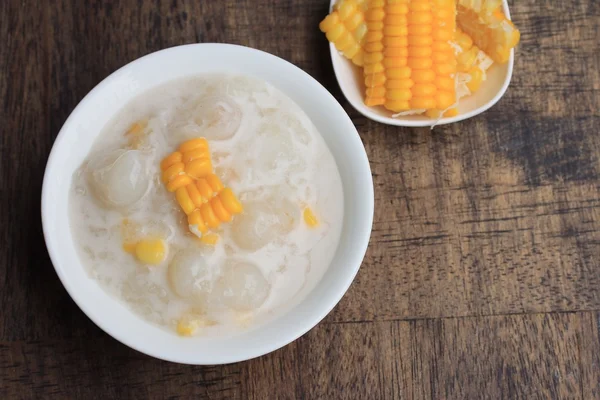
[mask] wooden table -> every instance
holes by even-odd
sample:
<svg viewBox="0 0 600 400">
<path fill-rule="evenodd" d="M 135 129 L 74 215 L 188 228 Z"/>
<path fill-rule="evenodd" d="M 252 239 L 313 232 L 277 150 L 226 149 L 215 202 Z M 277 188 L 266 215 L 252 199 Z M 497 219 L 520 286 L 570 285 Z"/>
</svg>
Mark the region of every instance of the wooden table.
<svg viewBox="0 0 600 400">
<path fill-rule="evenodd" d="M 600 2 L 593 0 L 511 2 L 513 18 L 522 33 L 512 83 L 505 97 L 487 113 L 464 122 L 434 129 L 405 129 L 378 124 L 362 117 L 346 103 L 334 78 L 326 41 L 316 26 L 328 10 L 327 0 L 281 1 L 56 1 L 2 0 L 0 10 L 0 399 L 60 398 L 103 399 L 147 398 L 268 399 L 426 399 L 511 399 L 600 398 L 600 43 Z M 62 123 L 84 95 L 111 72 L 142 55 L 167 47 L 194 42 L 230 42 L 265 50 L 291 61 L 315 77 L 335 95 L 356 124 L 369 155 L 375 183 L 376 211 L 370 248 L 354 284 L 335 310 L 319 325 L 291 345 L 259 359 L 227 366 L 195 367 L 161 362 L 133 351 L 102 332 L 76 307 L 58 280 L 45 249 L 40 222 L 40 191 L 46 159 Z"/>
</svg>

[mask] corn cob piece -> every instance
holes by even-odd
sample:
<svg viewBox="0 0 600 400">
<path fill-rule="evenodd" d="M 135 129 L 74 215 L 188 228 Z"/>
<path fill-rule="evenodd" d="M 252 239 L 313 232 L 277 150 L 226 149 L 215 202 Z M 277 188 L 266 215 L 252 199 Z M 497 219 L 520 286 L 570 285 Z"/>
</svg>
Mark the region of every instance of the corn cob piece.
<svg viewBox="0 0 600 400">
<path fill-rule="evenodd" d="M 212 172 L 212 165 L 207 141 L 203 138 L 188 140 L 182 144 L 176 152 L 172 153 L 163 160 L 160 165 L 162 172 L 162 180 L 167 186 L 167 191 L 174 192 L 180 188 L 188 185 L 192 183 L 194 179 L 203 178 Z"/>
<path fill-rule="evenodd" d="M 456 103 L 455 81 L 456 67 L 456 59 L 453 48 L 450 43 L 454 36 L 456 24 L 455 19 L 455 0 L 438 0 L 417 2 L 413 0 L 410 5 L 411 13 L 415 16 L 410 20 L 414 25 L 409 26 L 409 35 L 414 34 L 414 39 L 409 42 L 409 64 L 413 69 L 412 76 L 416 83 L 413 92 L 414 97 L 411 101 L 411 108 L 443 111 L 448 109 Z M 424 54 L 428 54 L 429 50 L 424 41 L 430 36 L 432 41 L 426 41 L 431 45 L 430 62 L 425 62 L 425 58 L 418 58 Z M 427 30 L 428 25 L 432 27 L 431 34 L 426 34 Z M 431 15 L 430 19 L 426 18 L 426 11 Z M 433 71 L 433 80 L 429 81 Z"/>
<path fill-rule="evenodd" d="M 478 14 L 485 15 L 489 15 L 502 6 L 502 0 L 458 0 L 460 6 L 465 7 L 472 10 Z"/>
<path fill-rule="evenodd" d="M 457 28 L 454 42 L 456 46 L 457 54 L 458 81 L 459 87 L 457 90 L 459 98 L 476 92 L 480 87 L 482 83 L 486 78 L 486 72 L 493 63 L 493 60 L 482 51 L 474 44 L 472 39 L 463 31 Z"/>
<path fill-rule="evenodd" d="M 221 223 L 230 221 L 233 215 L 240 213 L 243 209 L 241 204 L 230 188 L 223 188 L 218 194 L 202 205 L 191 212 L 188 216 L 188 222 L 190 226 L 190 230 L 199 236 L 208 232 L 209 228 L 217 228 Z"/>
<path fill-rule="evenodd" d="M 364 71 L 366 91 L 365 105 L 372 106 L 382 104 L 391 111 L 405 113 L 419 113 L 429 110 L 446 110 L 456 102 L 455 82 L 456 66 L 456 58 L 450 42 L 454 36 L 455 26 L 455 0 L 371 0 L 366 15 L 368 30 L 365 48 L 365 64 Z"/>
<path fill-rule="evenodd" d="M 319 25 L 320 30 L 326 34 L 327 39 L 335 45 L 338 51 L 342 52 L 345 57 L 352 60 L 353 63 L 359 66 L 363 66 L 364 52 L 362 45 L 363 40 L 367 31 L 367 27 L 364 18 L 364 0 L 342 0 L 336 6 L 333 12 L 328 15 Z"/>
<path fill-rule="evenodd" d="M 461 29 L 471 37 L 476 45 L 496 62 L 501 63 L 506 63 L 509 58 L 511 49 L 517 45 L 520 39 L 520 33 L 509 19 L 508 20 L 502 11 L 501 6 L 501 1 L 497 0 L 458 0 L 457 17 L 457 22 Z"/>
<path fill-rule="evenodd" d="M 178 150 L 163 159 L 160 165 L 162 172 L 162 179 L 170 192 L 175 192 L 176 199 L 180 207 L 188 217 L 188 223 L 191 231 L 199 237 L 208 232 L 209 228 L 216 228 L 223 222 L 231 221 L 232 215 L 242 212 L 242 207 L 238 199 L 229 188 L 225 188 L 220 179 L 213 172 L 208 143 L 205 138 L 197 138 L 185 142 L 179 146 Z"/>
<path fill-rule="evenodd" d="M 370 106 L 383 105 L 385 102 L 386 89 L 384 85 L 386 79 L 385 70 L 383 63 L 383 48 L 384 50 L 383 35 L 384 19 L 385 13 L 383 7 L 385 2 L 380 0 L 368 0 L 368 9 L 365 14 L 365 18 L 367 22 L 368 31 L 365 38 L 365 53 L 363 73 L 364 72 L 366 90 L 365 105 Z"/>
</svg>

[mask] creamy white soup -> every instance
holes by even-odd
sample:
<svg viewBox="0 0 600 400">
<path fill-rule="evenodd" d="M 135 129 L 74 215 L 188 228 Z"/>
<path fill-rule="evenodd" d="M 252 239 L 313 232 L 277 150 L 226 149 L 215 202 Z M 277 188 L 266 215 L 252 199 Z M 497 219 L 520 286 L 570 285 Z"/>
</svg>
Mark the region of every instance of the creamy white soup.
<svg viewBox="0 0 600 400">
<path fill-rule="evenodd" d="M 235 334 L 259 325 L 287 311 L 310 293 L 333 259 L 342 229 L 343 205 L 342 185 L 335 161 L 321 136 L 305 113 L 288 97 L 267 83 L 250 77 L 231 75 L 204 75 L 170 82 L 144 93 L 129 103 L 102 131 L 82 165 L 73 177 L 70 221 L 82 264 L 102 288 L 144 319 L 184 336 Z M 202 223 L 192 224 L 194 212 L 204 218 Z M 204 148 L 187 151 L 195 143 Z M 204 186 L 208 192 L 200 197 Z"/>
</svg>

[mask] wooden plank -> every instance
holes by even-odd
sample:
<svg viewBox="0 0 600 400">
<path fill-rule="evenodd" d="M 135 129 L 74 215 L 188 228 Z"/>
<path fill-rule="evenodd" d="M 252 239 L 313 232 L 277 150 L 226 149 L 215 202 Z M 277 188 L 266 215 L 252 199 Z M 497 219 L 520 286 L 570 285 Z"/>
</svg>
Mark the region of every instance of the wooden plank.
<svg viewBox="0 0 600 400">
<path fill-rule="evenodd" d="M 596 1 L 580 0 L 565 2 L 543 0 L 532 3 L 517 1 L 510 1 L 512 19 L 521 31 L 521 41 L 518 48 L 513 79 L 506 97 L 501 102 L 504 109 L 512 109 L 521 117 L 526 114 L 553 118 L 599 116 L 600 98 L 597 93 L 600 88 L 600 33 L 597 28 L 600 11 L 600 4 Z"/>
<path fill-rule="evenodd" d="M 580 363 L 582 371 L 581 390 L 583 399 L 600 399 L 600 352 L 598 349 L 600 342 L 600 313 L 583 313 L 581 321 L 581 330 L 578 335 L 578 348 L 581 359 Z"/>
<path fill-rule="evenodd" d="M 145 356 L 120 344 L 107 336 L 96 339 L 87 338 L 20 342 L 0 342 L 0 393 L 5 399 L 66 398 L 91 399 L 204 398 L 212 400 L 219 399 L 240 399 L 240 380 L 239 365 L 206 367 L 182 365 L 162 361 Z"/>
<path fill-rule="evenodd" d="M 418 320 L 321 324 L 296 342 L 278 351 L 251 361 L 226 366 L 196 367 L 173 364 L 145 357 L 107 337 L 0 343 L 0 392 L 10 398 L 63 398 L 67 397 L 88 398 L 173 398 L 195 396 L 202 398 L 285 399 L 308 398 L 387 399 L 463 399 L 468 398 L 489 399 L 504 398 L 517 399 L 600 398 L 600 346 L 597 312 L 545 314 Z"/>
<path fill-rule="evenodd" d="M 426 129 L 400 136 L 393 128 L 368 123 L 366 130 L 378 136 L 370 136 L 366 144 L 374 177 L 376 204 L 375 218 L 370 249 L 355 283 L 332 317 L 335 321 L 410 318 L 600 309 L 600 270 L 596 267 L 600 258 L 600 190 L 598 185 L 600 141 L 597 136 L 586 134 L 600 125 L 599 118 L 582 118 L 567 121 L 523 120 L 510 125 L 476 120 L 430 132 Z"/>
<path fill-rule="evenodd" d="M 242 370 L 243 397 L 251 399 L 337 398 L 345 399 L 540 399 L 599 398 L 600 369 L 597 368 L 600 345 L 598 338 L 597 313 L 586 313 L 539 314 L 404 321 L 360 322 L 320 325 L 294 344 L 274 353 L 244 364 Z"/>
</svg>

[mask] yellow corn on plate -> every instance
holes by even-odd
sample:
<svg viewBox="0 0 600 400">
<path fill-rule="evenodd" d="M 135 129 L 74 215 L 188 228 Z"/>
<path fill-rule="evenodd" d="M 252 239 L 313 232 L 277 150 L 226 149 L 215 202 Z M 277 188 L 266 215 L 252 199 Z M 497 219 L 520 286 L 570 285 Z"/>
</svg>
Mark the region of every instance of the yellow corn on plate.
<svg viewBox="0 0 600 400">
<path fill-rule="evenodd" d="M 365 52 L 364 74 L 366 90 L 365 105 L 370 106 L 382 105 L 393 112 L 427 111 L 439 113 L 449 109 L 456 104 L 456 56 L 450 42 L 454 37 L 456 24 L 455 17 L 455 2 L 440 0 L 433 2 L 429 0 L 370 0 L 366 18 L 372 28 L 368 32 L 371 36 Z"/>
<path fill-rule="evenodd" d="M 502 11 L 500 0 L 458 0 L 457 17 L 458 24 L 463 31 L 471 37 L 476 45 L 496 62 L 501 63 L 506 63 L 509 58 L 511 49 L 517 45 L 520 39 L 520 32 L 509 19 L 508 20 Z"/>
<path fill-rule="evenodd" d="M 334 44 L 337 49 L 347 58 L 357 65 L 362 66 L 364 62 L 364 52 L 363 45 L 367 31 L 367 25 L 364 12 L 365 4 L 365 0 L 342 0 L 336 4 L 334 11 L 327 16 L 319 25 L 320 30 L 325 33 L 328 40 Z"/>
<path fill-rule="evenodd" d="M 457 29 L 454 40 L 455 48 L 457 56 L 457 68 L 458 72 L 457 83 L 458 84 L 457 95 L 459 99 L 465 96 L 475 93 L 481 86 L 486 77 L 486 72 L 493 63 L 493 60 L 477 47 L 469 35 L 458 28 Z"/>
</svg>

